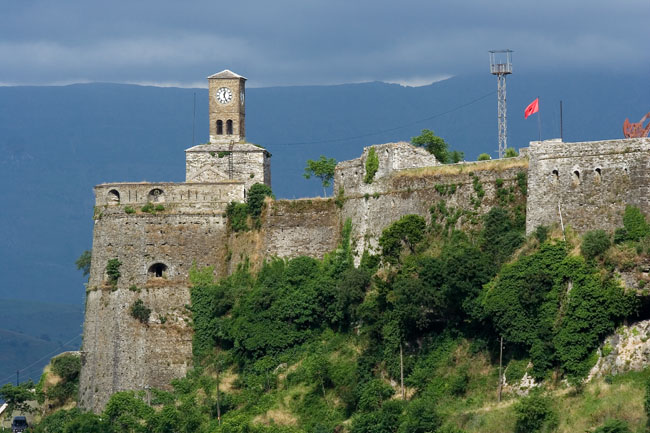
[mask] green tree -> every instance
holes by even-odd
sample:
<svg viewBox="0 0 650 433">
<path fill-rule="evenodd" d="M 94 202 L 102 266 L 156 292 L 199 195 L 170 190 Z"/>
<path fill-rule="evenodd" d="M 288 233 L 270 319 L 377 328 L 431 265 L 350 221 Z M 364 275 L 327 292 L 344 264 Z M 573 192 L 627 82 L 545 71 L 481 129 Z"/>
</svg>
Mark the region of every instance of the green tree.
<svg viewBox="0 0 650 433">
<path fill-rule="evenodd" d="M 82 271 L 84 277 L 89 275 L 90 271 L 91 263 L 91 253 L 89 250 L 85 250 L 75 262 L 77 269 Z"/>
<path fill-rule="evenodd" d="M 461 162 L 464 158 L 464 152 L 456 150 L 454 150 L 449 153 L 450 162 L 455 163 Z"/>
<path fill-rule="evenodd" d="M 402 246 L 406 245 L 409 249 L 411 253 L 414 253 L 416 244 L 424 238 L 426 229 L 426 221 L 420 215 L 406 215 L 399 220 L 393 223 L 381 233 L 379 244 L 382 249 L 382 256 L 390 263 L 397 263 L 402 250 Z"/>
<path fill-rule="evenodd" d="M 513 148 L 506 148 L 505 152 L 504 157 L 507 158 L 517 157 L 518 155 L 517 151 Z"/>
<path fill-rule="evenodd" d="M 307 165 L 304 170 L 303 177 L 309 179 L 313 176 L 319 178 L 321 181 L 323 188 L 324 195 L 327 196 L 326 188 L 330 187 L 335 173 L 336 161 L 334 158 L 327 158 L 322 154 L 318 160 L 307 160 Z"/>
<path fill-rule="evenodd" d="M 8 413 L 12 413 L 15 410 L 27 412 L 31 412 L 32 409 L 27 402 L 37 399 L 31 390 L 34 386 L 33 382 L 30 380 L 20 384 L 17 386 L 13 386 L 12 384 L 8 383 L 0 387 L 0 398 L 6 402 L 8 406 Z"/>
<path fill-rule="evenodd" d="M 482 161 L 491 160 L 491 158 L 489 154 L 485 153 L 481 153 L 478 157 L 478 161 Z"/>
<path fill-rule="evenodd" d="M 435 156 L 438 161 L 442 163 L 447 163 L 449 159 L 448 146 L 444 139 L 434 134 L 433 130 L 423 129 L 421 135 L 412 138 L 411 143 L 419 147 L 423 147 Z"/>
<path fill-rule="evenodd" d="M 122 391 L 112 395 L 109 400 L 104 411 L 104 415 L 108 418 L 111 425 L 115 431 L 130 433 L 142 433 L 146 432 L 145 424 L 151 417 L 155 415 L 155 411 L 150 407 L 141 399 L 137 397 L 133 391 Z"/>
</svg>

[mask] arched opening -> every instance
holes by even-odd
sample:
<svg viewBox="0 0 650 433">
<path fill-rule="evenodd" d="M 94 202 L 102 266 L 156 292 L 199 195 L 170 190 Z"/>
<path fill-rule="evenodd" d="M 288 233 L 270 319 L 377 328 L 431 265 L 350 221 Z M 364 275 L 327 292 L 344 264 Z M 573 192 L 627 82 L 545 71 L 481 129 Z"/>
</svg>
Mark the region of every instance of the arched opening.
<svg viewBox="0 0 650 433">
<path fill-rule="evenodd" d="M 573 175 L 573 181 L 575 184 L 579 184 L 580 182 L 580 174 L 579 170 L 574 170 Z"/>
<path fill-rule="evenodd" d="M 595 175 L 595 180 L 596 182 L 600 182 L 602 177 L 601 170 L 601 169 L 602 168 L 598 167 L 594 169 Z"/>
<path fill-rule="evenodd" d="M 167 269 L 168 269 L 167 265 L 166 265 L 162 263 L 156 263 L 152 265 L 151 265 L 148 270 L 148 276 L 151 278 L 161 278 L 166 277 Z"/>
<path fill-rule="evenodd" d="M 164 200 L 164 193 L 162 189 L 158 188 L 154 188 L 149 192 L 148 197 L 148 201 L 151 202 L 163 202 Z"/>
<path fill-rule="evenodd" d="M 624 174 L 625 176 L 629 175 L 629 171 L 627 166 L 625 166 L 623 170 L 624 170 Z"/>
<path fill-rule="evenodd" d="M 120 196 L 119 192 L 115 189 L 111 189 L 108 193 L 108 195 L 107 200 L 109 205 L 118 205 L 120 202 Z"/>
<path fill-rule="evenodd" d="M 559 182 L 559 171 L 557 169 L 553 169 L 555 170 L 552 170 L 552 181 L 555 182 Z"/>
<path fill-rule="evenodd" d="M 216 134 L 219 135 L 223 135 L 223 121 L 221 120 L 217 120 L 216 127 Z"/>
<path fill-rule="evenodd" d="M 233 135 L 233 121 L 229 119 L 226 123 L 226 134 L 229 135 Z"/>
</svg>

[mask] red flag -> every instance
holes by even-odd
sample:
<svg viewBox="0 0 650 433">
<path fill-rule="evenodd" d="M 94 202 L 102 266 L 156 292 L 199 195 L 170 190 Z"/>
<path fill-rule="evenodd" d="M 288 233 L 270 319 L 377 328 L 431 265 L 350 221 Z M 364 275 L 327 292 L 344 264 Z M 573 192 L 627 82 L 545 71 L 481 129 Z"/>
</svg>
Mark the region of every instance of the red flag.
<svg viewBox="0 0 650 433">
<path fill-rule="evenodd" d="M 537 98 L 527 106 L 524 113 L 525 119 L 531 115 L 538 112 L 539 110 L 539 98 Z"/>
</svg>

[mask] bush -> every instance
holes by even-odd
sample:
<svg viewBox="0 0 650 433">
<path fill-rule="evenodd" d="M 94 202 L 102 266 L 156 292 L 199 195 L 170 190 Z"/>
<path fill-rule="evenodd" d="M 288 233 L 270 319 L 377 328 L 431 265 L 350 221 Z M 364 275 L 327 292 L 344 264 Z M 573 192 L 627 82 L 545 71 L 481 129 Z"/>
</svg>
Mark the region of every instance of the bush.
<svg viewBox="0 0 650 433">
<path fill-rule="evenodd" d="M 145 324 L 148 323 L 150 317 L 151 309 L 147 308 L 142 300 L 138 298 L 132 305 L 130 309 L 130 314 L 136 319 Z"/>
<path fill-rule="evenodd" d="M 142 205 L 141 211 L 147 213 L 154 213 L 155 211 L 154 205 L 150 202 L 147 202 L 143 207 Z"/>
<path fill-rule="evenodd" d="M 549 228 L 546 226 L 538 226 L 535 231 L 535 236 L 540 244 L 544 243 L 547 239 L 548 238 Z"/>
<path fill-rule="evenodd" d="M 638 207 L 628 205 L 625 210 L 623 218 L 624 227 L 628 234 L 628 239 L 631 240 L 637 241 L 647 236 L 650 231 L 644 215 L 643 215 Z"/>
<path fill-rule="evenodd" d="M 478 157 L 478 161 L 482 161 L 491 160 L 491 156 L 489 154 L 485 153 L 481 153 Z"/>
<path fill-rule="evenodd" d="M 506 148 L 505 152 L 504 157 L 507 158 L 517 157 L 518 155 L 517 151 L 513 148 Z"/>
<path fill-rule="evenodd" d="M 629 236 L 627 230 L 624 228 L 617 228 L 614 233 L 614 244 L 620 244 L 624 242 L 629 239 L 628 238 Z"/>
<path fill-rule="evenodd" d="M 109 283 L 115 285 L 120 277 L 121 275 L 119 270 L 122 264 L 117 258 L 113 258 L 108 261 L 106 267 L 106 274 L 108 278 Z"/>
<path fill-rule="evenodd" d="M 232 202 L 227 205 L 226 212 L 230 226 L 231 230 L 235 232 L 246 231 L 250 229 L 247 223 L 248 215 L 248 206 L 246 203 Z"/>
<path fill-rule="evenodd" d="M 609 419 L 601 426 L 596 429 L 593 433 L 632 433 L 627 423 L 623 421 L 616 419 Z"/>
<path fill-rule="evenodd" d="M 81 361 L 80 357 L 72 354 L 66 354 L 52 359 L 52 371 L 57 375 L 62 378 L 64 382 L 71 382 L 77 380 L 81 366 Z"/>
<path fill-rule="evenodd" d="M 604 230 L 594 230 L 586 233 L 583 237 L 581 248 L 581 252 L 584 257 L 589 260 L 600 256 L 608 250 L 611 244 L 609 236 Z"/>
<path fill-rule="evenodd" d="M 367 184 L 371 184 L 378 169 L 379 165 L 379 161 L 374 147 L 371 147 L 369 150 L 367 158 L 366 157 L 365 168 L 366 172 L 364 178 L 364 182 Z"/>
<path fill-rule="evenodd" d="M 124 211 L 128 214 L 132 214 L 136 213 L 135 209 L 132 207 L 128 205 L 124 207 Z"/>
<path fill-rule="evenodd" d="M 248 213 L 255 219 L 259 218 L 261 214 L 264 205 L 264 201 L 267 196 L 273 198 L 274 198 L 271 187 L 265 184 L 257 183 L 252 185 L 248 192 L 247 201 L 248 209 Z"/>
<path fill-rule="evenodd" d="M 538 392 L 532 392 L 529 396 L 522 399 L 515 406 L 516 420 L 515 433 L 525 433 L 548 432 L 553 431 L 559 421 L 557 415 L 552 408 L 552 402 L 550 398 L 542 395 Z"/>
</svg>

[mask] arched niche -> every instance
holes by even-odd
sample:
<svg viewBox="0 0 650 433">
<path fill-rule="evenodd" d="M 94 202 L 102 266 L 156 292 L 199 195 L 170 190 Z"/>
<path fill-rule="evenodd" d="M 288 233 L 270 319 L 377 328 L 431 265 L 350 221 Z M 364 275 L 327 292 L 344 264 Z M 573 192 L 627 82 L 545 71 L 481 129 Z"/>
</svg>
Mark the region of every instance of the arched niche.
<svg viewBox="0 0 650 433">
<path fill-rule="evenodd" d="M 164 192 L 162 189 L 158 188 L 154 188 L 149 192 L 148 197 L 148 201 L 154 203 L 160 202 L 164 202 Z"/>
<path fill-rule="evenodd" d="M 120 202 L 120 196 L 119 192 L 115 189 L 112 189 L 108 191 L 107 196 L 107 203 L 110 205 L 118 205 Z"/>
<path fill-rule="evenodd" d="M 151 265 L 148 270 L 148 277 L 151 278 L 163 278 L 167 276 L 167 274 L 168 266 L 163 263 L 159 262 L 158 262 Z"/>
</svg>

